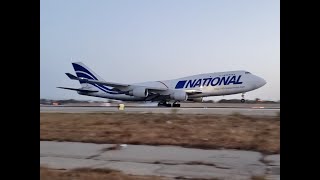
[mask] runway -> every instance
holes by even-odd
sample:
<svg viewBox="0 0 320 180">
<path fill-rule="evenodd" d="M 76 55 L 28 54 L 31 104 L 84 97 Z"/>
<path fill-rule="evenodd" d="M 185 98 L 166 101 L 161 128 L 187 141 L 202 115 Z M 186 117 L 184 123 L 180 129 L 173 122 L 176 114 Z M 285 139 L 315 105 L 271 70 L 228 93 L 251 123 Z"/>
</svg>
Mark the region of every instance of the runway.
<svg viewBox="0 0 320 180">
<path fill-rule="evenodd" d="M 111 144 L 97 144 L 89 143 L 67 142 L 40 141 L 40 165 L 56 169 L 93 168 L 108 168 L 122 171 L 124 173 L 136 175 L 151 175 L 168 177 L 174 179 L 178 177 L 208 179 L 216 178 L 227 179 L 249 179 L 253 176 L 261 175 L 265 176 L 269 179 L 280 179 L 280 154 L 270 155 L 263 155 L 259 152 L 234 150 L 206 150 L 190 148 L 184 148 L 177 146 L 157 146 L 135 145 L 124 145 L 117 149 L 110 149 L 115 146 Z"/>
<path fill-rule="evenodd" d="M 76 106 L 78 107 L 72 106 L 40 106 L 40 112 L 50 112 L 55 113 L 53 112 L 66 113 L 93 113 L 114 112 L 137 113 L 162 113 L 169 114 L 167 113 L 186 114 L 215 114 L 222 115 L 239 114 L 251 116 L 278 116 L 280 112 L 280 108 L 270 107 L 257 106 L 245 107 L 184 107 L 176 108 L 154 107 L 138 106 L 132 107 L 134 106 L 125 107 L 125 109 L 121 111 L 117 107 L 107 106 Z"/>
</svg>

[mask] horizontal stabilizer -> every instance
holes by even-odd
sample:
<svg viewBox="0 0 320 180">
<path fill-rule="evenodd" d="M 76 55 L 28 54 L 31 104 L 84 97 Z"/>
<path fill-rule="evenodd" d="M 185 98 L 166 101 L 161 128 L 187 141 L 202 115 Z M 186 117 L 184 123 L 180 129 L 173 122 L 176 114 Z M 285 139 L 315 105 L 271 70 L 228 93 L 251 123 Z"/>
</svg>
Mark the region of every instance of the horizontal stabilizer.
<svg viewBox="0 0 320 180">
<path fill-rule="evenodd" d="M 78 80 L 78 78 L 70 73 L 65 73 L 70 79 L 74 80 Z"/>
<path fill-rule="evenodd" d="M 78 91 L 86 93 L 94 92 L 98 92 L 99 91 L 93 90 L 79 89 L 74 88 L 60 87 L 56 87 L 58 88 L 70 90 Z"/>
</svg>

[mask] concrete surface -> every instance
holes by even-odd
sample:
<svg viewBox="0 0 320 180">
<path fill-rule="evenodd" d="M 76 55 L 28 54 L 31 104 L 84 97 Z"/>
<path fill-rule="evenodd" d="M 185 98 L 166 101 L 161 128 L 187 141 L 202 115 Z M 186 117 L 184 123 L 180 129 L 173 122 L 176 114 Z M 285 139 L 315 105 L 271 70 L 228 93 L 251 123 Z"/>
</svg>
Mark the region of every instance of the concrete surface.
<svg viewBox="0 0 320 180">
<path fill-rule="evenodd" d="M 218 108 L 185 108 L 181 107 L 181 108 L 148 107 L 127 107 L 121 112 L 136 113 L 172 113 L 174 112 L 180 114 L 212 114 L 229 115 L 235 113 L 239 113 L 244 115 L 255 116 L 277 116 L 281 109 L 269 108 L 261 108 L 257 107 L 257 108 L 253 107 L 249 108 L 228 108 L 224 107 Z M 75 113 L 83 113 L 104 112 L 120 112 L 117 107 L 76 107 L 54 106 L 40 106 L 40 112 L 52 112 Z"/>
<path fill-rule="evenodd" d="M 243 103 L 180 103 L 182 108 L 205 108 L 203 107 L 212 108 L 267 108 L 280 109 L 280 103 L 276 104 L 265 104 L 259 103 L 255 104 Z M 107 103 L 109 104 L 103 103 L 72 103 L 74 104 L 69 103 L 71 104 L 58 105 L 58 106 L 71 107 L 118 107 L 120 103 Z M 139 102 L 127 102 L 123 103 L 127 107 L 146 107 L 144 108 L 151 107 L 158 107 L 156 102 L 149 103 Z M 39 105 L 42 107 L 47 107 L 52 106 L 54 105 Z"/>
<path fill-rule="evenodd" d="M 153 175 L 169 177 L 202 178 L 207 179 L 211 178 L 232 179 L 249 179 L 255 175 L 266 175 L 268 179 L 280 179 L 280 154 L 265 156 L 258 152 L 234 150 L 205 150 L 189 148 L 184 148 L 176 146 L 157 146 L 135 145 L 128 145 L 118 150 L 107 150 L 114 145 L 110 144 L 100 144 L 84 143 L 64 142 L 40 141 L 40 164 L 51 168 L 62 169 L 70 169 L 82 167 L 95 168 L 109 168 L 123 171 L 124 173 L 138 175 Z"/>
</svg>

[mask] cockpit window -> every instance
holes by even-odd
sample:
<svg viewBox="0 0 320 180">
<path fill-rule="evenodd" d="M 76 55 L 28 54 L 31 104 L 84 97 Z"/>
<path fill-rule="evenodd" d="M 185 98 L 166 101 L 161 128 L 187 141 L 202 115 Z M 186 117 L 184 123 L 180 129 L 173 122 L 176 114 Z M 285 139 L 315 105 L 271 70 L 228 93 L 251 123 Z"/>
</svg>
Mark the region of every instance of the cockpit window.
<svg viewBox="0 0 320 180">
<path fill-rule="evenodd" d="M 245 74 L 252 74 L 249 72 L 245 72 Z"/>
</svg>

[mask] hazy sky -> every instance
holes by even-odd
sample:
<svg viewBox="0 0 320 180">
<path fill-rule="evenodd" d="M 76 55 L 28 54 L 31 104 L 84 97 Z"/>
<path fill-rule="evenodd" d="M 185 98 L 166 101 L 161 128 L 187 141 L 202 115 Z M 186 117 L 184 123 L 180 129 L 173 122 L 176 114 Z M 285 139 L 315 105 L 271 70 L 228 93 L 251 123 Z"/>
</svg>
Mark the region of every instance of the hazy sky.
<svg viewBox="0 0 320 180">
<path fill-rule="evenodd" d="M 55 88 L 59 86 L 80 88 L 79 82 L 70 80 L 64 73 L 69 72 L 74 73 L 71 62 L 82 61 L 107 81 L 126 83 L 133 83 L 147 81 L 172 79 L 195 74 L 235 70 L 246 70 L 265 79 L 268 83 L 263 87 L 251 92 L 246 93 L 246 98 L 251 99 L 257 98 L 273 100 L 280 100 L 280 0 L 266 0 L 262 1 L 250 0 L 114 0 L 41 0 L 40 61 L 40 97 L 55 99 L 80 99 L 97 100 L 99 99 L 78 95 L 76 92 Z M 213 100 L 236 98 L 241 98 L 240 94 L 236 95 L 214 97 Z"/>
</svg>

